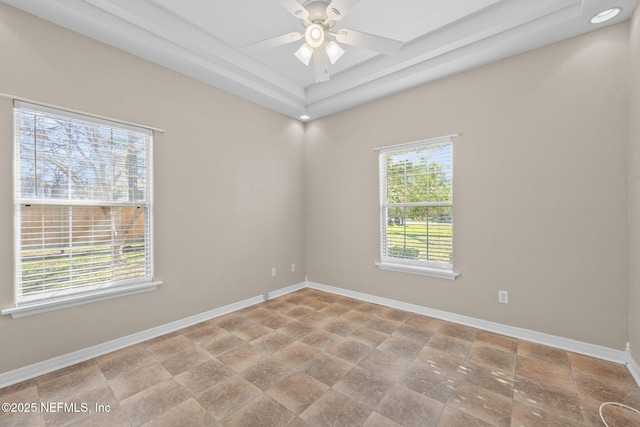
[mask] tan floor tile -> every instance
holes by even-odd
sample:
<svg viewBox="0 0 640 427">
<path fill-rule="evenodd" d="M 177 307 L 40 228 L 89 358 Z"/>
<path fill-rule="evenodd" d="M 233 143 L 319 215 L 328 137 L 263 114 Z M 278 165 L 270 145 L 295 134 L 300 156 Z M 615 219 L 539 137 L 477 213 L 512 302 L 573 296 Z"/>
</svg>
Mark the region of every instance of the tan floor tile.
<svg viewBox="0 0 640 427">
<path fill-rule="evenodd" d="M 316 379 L 330 386 L 332 386 L 348 372 L 352 368 L 352 364 L 334 356 L 323 354 L 325 353 L 320 353 L 301 370 Z"/>
<path fill-rule="evenodd" d="M 370 314 L 361 312 L 361 311 L 353 310 L 340 317 L 344 320 L 352 323 L 359 324 L 364 324 L 371 320 L 374 317 Z"/>
<path fill-rule="evenodd" d="M 109 383 L 116 397 L 121 400 L 146 389 L 165 380 L 171 378 L 171 374 L 158 363 L 155 362 L 150 364 L 131 370 L 109 380 Z"/>
<path fill-rule="evenodd" d="M 103 413 L 95 411 L 98 405 L 113 412 L 115 419 L 120 409 L 118 401 L 109 386 L 105 382 L 90 387 L 71 395 L 47 403 L 51 405 L 48 410 L 41 410 L 43 423 L 46 425 L 65 425 L 77 423 L 86 425 L 90 425 L 90 420 L 103 418 Z"/>
<path fill-rule="evenodd" d="M 376 411 L 395 422 L 405 427 L 421 427 L 436 426 L 444 405 L 441 403 L 428 397 L 399 385 L 395 385 L 387 394 L 377 407 Z"/>
<path fill-rule="evenodd" d="M 0 425 L 9 427 L 16 426 L 38 426 L 42 424 L 41 415 L 39 408 L 38 392 L 36 380 L 35 379 L 16 384 L 16 385 L 0 389 L 0 403 L 4 404 L 7 403 L 11 405 L 8 411 L 4 410 L 0 411 Z M 22 405 L 27 404 L 36 404 L 35 408 L 30 405 L 28 410 L 23 407 L 18 407 L 18 404 Z"/>
<path fill-rule="evenodd" d="M 495 426 L 511 426 L 512 399 L 488 390 L 465 381 L 458 381 L 447 403 L 447 406 L 461 411 L 465 413 Z"/>
<path fill-rule="evenodd" d="M 233 331 L 233 334 L 245 341 L 248 342 L 252 341 L 273 331 L 274 330 L 260 323 L 254 323 L 240 328 Z"/>
<path fill-rule="evenodd" d="M 232 332 L 250 323 L 253 323 L 252 319 L 246 317 L 241 314 L 235 313 L 229 313 L 229 314 L 219 317 L 217 322 L 216 322 L 218 326 L 224 329 L 228 332 Z"/>
<path fill-rule="evenodd" d="M 574 427 L 583 425 L 578 419 L 571 422 L 553 417 L 553 413 L 542 410 L 540 408 L 530 407 L 525 404 L 515 401 L 514 400 L 512 411 L 512 426 L 535 427 L 539 426 L 550 427 Z M 598 426 L 602 426 L 601 422 Z"/>
<path fill-rule="evenodd" d="M 365 423 L 363 427 L 402 427 L 401 425 L 380 414 L 377 412 L 373 412 L 369 417 Z"/>
<path fill-rule="evenodd" d="M 478 330 L 474 328 L 467 326 L 450 322 L 444 322 L 440 327 L 437 332 L 440 334 L 467 341 L 473 341 L 474 338 Z"/>
<path fill-rule="evenodd" d="M 484 364 L 480 364 L 472 361 L 467 361 L 464 366 L 464 369 L 460 369 L 460 374 L 457 380 L 465 381 L 488 390 L 502 395 L 511 399 L 513 398 L 514 380 L 515 377 L 513 372 L 501 370 L 500 368 L 492 367 Z"/>
<path fill-rule="evenodd" d="M 526 341 L 520 341 L 518 344 L 517 355 L 541 360 L 546 362 L 565 366 L 569 366 L 569 362 L 568 353 L 563 350 L 539 344 Z"/>
<path fill-rule="evenodd" d="M 253 341 L 252 344 L 271 354 L 277 352 L 281 350 L 290 344 L 294 342 L 292 339 L 276 331 L 273 331 Z"/>
<path fill-rule="evenodd" d="M 177 375 L 185 371 L 214 359 L 212 354 L 198 347 L 188 347 L 185 350 L 175 354 L 161 361 L 161 363 L 166 370 L 172 375 Z"/>
<path fill-rule="evenodd" d="M 444 321 L 430 317 L 416 314 L 412 314 L 404 323 L 407 325 L 416 327 L 421 329 L 430 331 L 435 333 L 440 327 L 444 322 Z"/>
<path fill-rule="evenodd" d="M 296 341 L 273 355 L 283 360 L 292 366 L 299 369 L 306 365 L 316 357 L 318 350 L 306 344 Z"/>
<path fill-rule="evenodd" d="M 518 341 L 517 339 L 498 334 L 492 332 L 479 330 L 476 334 L 474 338 L 474 342 L 475 342 L 499 349 L 505 351 L 513 353 L 517 352 L 518 345 Z"/>
<path fill-rule="evenodd" d="M 535 381 L 563 389 L 569 392 L 575 392 L 574 380 L 572 375 L 571 370 L 568 366 L 555 364 L 536 359 L 521 356 L 517 358 L 516 376 L 518 375 Z"/>
<path fill-rule="evenodd" d="M 406 324 L 402 324 L 393 332 L 393 336 L 397 336 L 403 338 L 412 340 L 425 346 L 428 341 L 436 332 L 430 330 Z"/>
<path fill-rule="evenodd" d="M 299 340 L 302 342 L 318 349 L 324 351 L 335 345 L 343 339 L 341 336 L 331 333 L 325 330 L 319 329 L 321 330 L 316 330 L 310 333 L 301 339 Z"/>
<path fill-rule="evenodd" d="M 368 346 L 357 341 L 348 339 L 344 339 L 329 349 L 328 353 L 347 361 L 353 364 L 357 364 L 373 350 L 373 347 Z"/>
<path fill-rule="evenodd" d="M 423 348 L 416 358 L 413 363 L 420 363 L 430 367 L 437 372 L 450 376 L 456 377 L 458 374 L 463 372 L 466 367 L 465 362 L 465 358 L 449 353 L 444 352 L 427 346 Z"/>
<path fill-rule="evenodd" d="M 408 367 L 404 375 L 399 379 L 398 383 L 412 390 L 438 401 L 442 403 L 446 403 L 453 389 L 456 382 L 456 375 L 448 374 L 439 369 L 419 363 L 414 363 Z"/>
<path fill-rule="evenodd" d="M 266 392 L 270 396 L 294 413 L 298 415 L 303 412 L 329 389 L 329 386 L 301 372 L 296 372 L 281 380 Z"/>
<path fill-rule="evenodd" d="M 361 368 L 354 367 L 333 386 L 333 389 L 342 393 L 371 408 L 375 408 L 392 386 L 393 382 L 386 378 Z"/>
<path fill-rule="evenodd" d="M 146 347 L 149 352 L 158 360 L 163 360 L 171 356 L 176 353 L 183 351 L 186 347 L 194 347 L 197 345 L 183 335 L 178 335 L 168 339 Z"/>
<path fill-rule="evenodd" d="M 143 424 L 144 427 L 161 427 L 184 426 L 218 426 L 216 419 L 194 399 L 190 398 L 158 416 Z"/>
<path fill-rule="evenodd" d="M 505 351 L 495 347 L 489 346 L 479 342 L 474 342 L 468 355 L 468 360 L 478 363 L 493 367 L 505 372 L 511 373 L 515 372 L 516 366 L 516 356 L 515 352 Z"/>
<path fill-rule="evenodd" d="M 362 368 L 383 376 L 393 381 L 397 381 L 403 374 L 409 365 L 410 361 L 393 356 L 388 353 L 375 349 L 357 365 Z"/>
<path fill-rule="evenodd" d="M 297 417 L 291 412 L 268 396 L 262 395 L 237 411 L 222 421 L 223 427 L 263 427 L 286 426 Z"/>
<path fill-rule="evenodd" d="M 445 407 L 437 425 L 439 427 L 490 427 L 493 425 L 451 407 Z M 519 427 L 525 427 L 518 424 L 515 425 Z"/>
<path fill-rule="evenodd" d="M 227 333 L 224 329 L 221 328 L 211 321 L 200 323 L 191 327 L 186 328 L 182 331 L 182 335 L 194 342 L 199 344 L 199 343 L 217 336 L 223 335 Z"/>
<path fill-rule="evenodd" d="M 238 375 L 234 375 L 220 383 L 214 385 L 197 396 L 198 402 L 219 420 L 223 419 L 261 395 L 262 391 Z"/>
<path fill-rule="evenodd" d="M 377 315 L 381 318 L 394 321 L 402 323 L 411 318 L 412 314 L 409 312 L 393 308 L 388 308 Z"/>
<path fill-rule="evenodd" d="M 341 316 L 345 314 L 352 309 L 343 305 L 337 304 L 339 303 L 335 303 L 330 305 L 319 310 L 317 311 L 320 313 L 328 315 L 337 317 Z"/>
<path fill-rule="evenodd" d="M 303 412 L 300 417 L 316 427 L 332 427 L 336 426 L 345 427 L 357 427 L 362 426 L 372 412 L 371 409 L 345 395 L 330 389 L 330 390 Z"/>
<path fill-rule="evenodd" d="M 295 320 L 287 316 L 281 315 L 277 313 L 273 313 L 273 315 L 268 318 L 262 320 L 261 323 L 266 326 L 270 328 L 275 330 L 283 327 Z"/>
<path fill-rule="evenodd" d="M 426 346 L 452 355 L 455 357 L 460 357 L 465 358 L 470 350 L 472 343 L 468 341 L 449 336 L 438 333 L 429 340 Z"/>
<path fill-rule="evenodd" d="M 106 379 L 97 365 L 93 360 L 91 364 L 79 364 L 76 369 L 66 369 L 67 374 L 45 382 L 41 383 L 39 378 L 38 391 L 40 400 L 44 402 L 50 402 L 60 400 L 65 397 L 100 384 L 106 384 Z"/>
<path fill-rule="evenodd" d="M 378 315 L 387 309 L 387 307 L 371 303 L 362 303 L 355 307 L 355 311 L 368 314 L 371 315 Z"/>
<path fill-rule="evenodd" d="M 355 324 L 342 319 L 338 319 L 324 326 L 323 325 L 323 329 L 329 332 L 345 337 L 351 334 L 355 330 L 360 328 L 360 324 Z"/>
<path fill-rule="evenodd" d="M 221 356 L 216 357 L 218 360 L 239 373 L 244 371 L 270 355 L 259 347 L 248 343 L 240 346 L 235 349 L 228 352 Z"/>
<path fill-rule="evenodd" d="M 387 352 L 395 356 L 411 361 L 417 357 L 423 347 L 421 343 L 394 336 L 388 336 L 376 349 Z"/>
<path fill-rule="evenodd" d="M 181 373 L 175 377 L 175 380 L 183 386 L 188 391 L 195 396 L 201 393 L 207 389 L 231 377 L 236 373 L 231 368 L 216 360 L 213 360 Z"/>
<path fill-rule="evenodd" d="M 266 357 L 243 371 L 242 376 L 248 381 L 258 388 L 264 391 L 268 389 L 285 377 L 292 373 L 295 369 L 281 360 L 274 357 Z"/>
<path fill-rule="evenodd" d="M 555 418 L 563 420 L 569 423 L 579 424 L 584 422 L 584 418 L 581 411 L 577 394 L 569 392 L 565 390 L 536 382 L 520 376 L 515 376 L 514 401 L 523 404 L 540 413 L 549 413 Z"/>
<path fill-rule="evenodd" d="M 190 398 L 190 394 L 179 384 L 174 379 L 169 379 L 131 396 L 121 401 L 120 403 L 129 420 L 135 425 L 140 425 L 169 410 Z"/>
<path fill-rule="evenodd" d="M 352 332 L 348 337 L 349 338 L 360 342 L 364 344 L 372 347 L 376 347 L 386 339 L 388 338 L 389 334 L 384 333 L 380 331 L 366 327 L 361 327 Z"/>
<path fill-rule="evenodd" d="M 234 335 L 226 333 L 228 334 L 218 336 L 208 339 L 200 344 L 200 347 L 204 349 L 214 356 L 218 357 L 219 356 L 224 354 L 245 344 L 243 340 Z"/>
<path fill-rule="evenodd" d="M 602 378 L 619 384 L 623 383 L 633 387 L 637 386 L 631 377 L 630 377 L 628 368 L 624 365 L 597 359 L 590 357 L 572 353 L 567 354 L 573 372 L 580 373 Z"/>
<path fill-rule="evenodd" d="M 294 340 L 297 340 L 302 338 L 316 329 L 312 326 L 298 321 L 294 321 L 279 329 L 278 328 L 278 332 Z"/>
<path fill-rule="evenodd" d="M 322 301 L 315 299 L 316 300 L 311 300 L 305 301 L 302 305 L 301 303 L 301 307 L 307 308 L 314 311 L 318 311 L 331 305 L 329 302 Z"/>
</svg>

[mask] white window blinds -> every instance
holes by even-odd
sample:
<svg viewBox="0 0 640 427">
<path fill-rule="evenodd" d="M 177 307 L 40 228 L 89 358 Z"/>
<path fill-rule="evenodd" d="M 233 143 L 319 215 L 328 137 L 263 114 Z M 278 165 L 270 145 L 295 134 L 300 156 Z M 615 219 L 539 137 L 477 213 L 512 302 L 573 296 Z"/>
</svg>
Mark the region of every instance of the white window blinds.
<svg viewBox="0 0 640 427">
<path fill-rule="evenodd" d="M 452 137 L 447 137 L 434 140 L 381 149 L 379 153 L 380 188 L 381 246 L 381 262 L 440 268 L 451 270 L 453 257 L 452 226 Z"/>
<path fill-rule="evenodd" d="M 151 214 L 152 178 L 151 174 L 152 132 L 146 129 L 17 101 L 14 109 L 15 131 L 15 187 L 16 299 L 18 304 L 113 286 L 150 281 L 152 276 Z"/>
</svg>

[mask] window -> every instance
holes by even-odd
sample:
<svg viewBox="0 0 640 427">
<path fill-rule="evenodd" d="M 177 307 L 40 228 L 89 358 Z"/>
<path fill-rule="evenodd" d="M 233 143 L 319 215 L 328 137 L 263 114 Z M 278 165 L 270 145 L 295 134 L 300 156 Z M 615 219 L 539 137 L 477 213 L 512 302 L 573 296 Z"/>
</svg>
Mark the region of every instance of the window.
<svg viewBox="0 0 640 427">
<path fill-rule="evenodd" d="M 410 272 L 454 279 L 458 274 L 452 272 L 453 255 L 452 192 L 452 137 L 446 137 L 432 140 L 380 149 L 379 154 L 380 188 L 381 248 L 381 262 L 377 264 L 380 268 Z"/>
<path fill-rule="evenodd" d="M 151 130 L 17 101 L 14 109 L 15 131 L 14 180 L 15 184 L 15 212 L 16 306 L 39 304 L 62 299 L 68 301 L 82 295 L 105 295 L 144 290 L 140 285 L 152 282 L 152 180 L 151 171 L 152 135 Z"/>
</svg>

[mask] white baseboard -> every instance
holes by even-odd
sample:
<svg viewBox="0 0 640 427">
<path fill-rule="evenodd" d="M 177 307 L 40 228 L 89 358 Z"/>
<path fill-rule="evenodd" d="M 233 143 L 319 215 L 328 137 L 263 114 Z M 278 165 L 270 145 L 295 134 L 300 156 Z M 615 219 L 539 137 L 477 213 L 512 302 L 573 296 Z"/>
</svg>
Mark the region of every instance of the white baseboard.
<svg viewBox="0 0 640 427">
<path fill-rule="evenodd" d="M 317 283 L 305 281 L 269 293 L 269 300 L 306 287 L 311 288 L 428 316 L 508 336 L 558 348 L 577 353 L 621 364 L 626 364 L 636 382 L 640 385 L 640 367 L 632 358 L 629 350 L 618 350 L 570 339 L 457 314 L 386 298 Z M 263 295 L 247 299 L 192 316 L 120 338 L 20 368 L 0 374 L 0 388 L 14 384 L 106 354 L 219 316 L 257 304 L 264 301 Z"/>
<path fill-rule="evenodd" d="M 626 351 L 627 357 L 627 366 L 630 372 L 634 378 L 636 382 L 640 385 L 640 367 L 638 364 L 631 355 L 630 346 L 628 342 Z"/>
<path fill-rule="evenodd" d="M 0 374 L 0 388 L 5 387 L 61 369 L 133 345 L 138 344 L 145 341 L 207 320 L 263 302 L 265 297 L 260 295 L 179 320 L 162 325 L 123 337 L 76 351 L 60 356 Z M 268 292 L 268 298 L 271 299 L 303 288 L 307 285 L 303 282 L 277 290 Z"/>
<path fill-rule="evenodd" d="M 373 303 L 416 313 L 492 332 L 565 350 L 625 365 L 628 361 L 627 353 L 623 350 L 619 350 L 530 330 L 511 326 L 439 310 L 391 299 L 312 282 L 307 282 L 306 286 L 312 288 Z M 639 377 L 635 377 L 640 385 Z"/>
</svg>

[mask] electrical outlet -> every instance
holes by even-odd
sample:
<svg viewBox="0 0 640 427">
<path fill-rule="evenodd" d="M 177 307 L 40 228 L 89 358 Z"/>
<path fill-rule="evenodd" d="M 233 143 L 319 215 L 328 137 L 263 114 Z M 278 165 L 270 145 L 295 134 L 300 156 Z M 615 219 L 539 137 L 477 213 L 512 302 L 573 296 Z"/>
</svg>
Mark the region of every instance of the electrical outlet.
<svg viewBox="0 0 640 427">
<path fill-rule="evenodd" d="M 296 266 L 295 264 L 291 264 L 291 272 L 295 272 L 296 270 Z"/>
<path fill-rule="evenodd" d="M 267 301 L 269 298 L 269 294 L 270 293 L 266 292 L 264 293 L 263 294 L 263 301 Z"/>
<path fill-rule="evenodd" d="M 272 267 L 271 272 L 272 277 L 276 277 L 277 275 L 277 269 L 276 267 Z"/>
<path fill-rule="evenodd" d="M 498 292 L 499 296 L 499 303 L 509 304 L 509 300 L 508 291 L 503 291 L 501 290 Z"/>
</svg>

